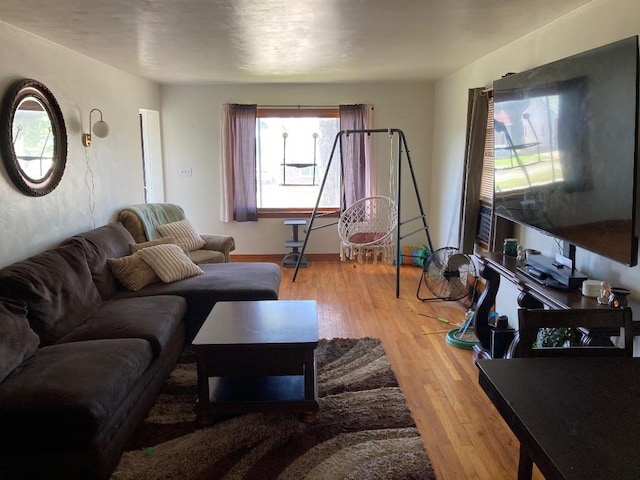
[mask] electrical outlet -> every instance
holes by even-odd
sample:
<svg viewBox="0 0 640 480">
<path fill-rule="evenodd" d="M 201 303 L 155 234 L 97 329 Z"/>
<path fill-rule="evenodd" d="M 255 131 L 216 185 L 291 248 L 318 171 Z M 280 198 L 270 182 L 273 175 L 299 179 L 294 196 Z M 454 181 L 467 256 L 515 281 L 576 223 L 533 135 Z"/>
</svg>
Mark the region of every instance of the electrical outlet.
<svg viewBox="0 0 640 480">
<path fill-rule="evenodd" d="M 181 176 L 192 176 L 192 168 L 190 167 L 183 167 L 178 169 L 178 175 Z"/>
</svg>

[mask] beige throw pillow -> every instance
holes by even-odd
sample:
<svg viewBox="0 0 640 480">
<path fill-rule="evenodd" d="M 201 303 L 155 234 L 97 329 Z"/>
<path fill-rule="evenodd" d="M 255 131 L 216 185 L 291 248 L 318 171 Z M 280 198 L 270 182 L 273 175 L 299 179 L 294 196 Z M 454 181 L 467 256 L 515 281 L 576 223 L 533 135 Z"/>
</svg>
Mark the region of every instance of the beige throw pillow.
<svg viewBox="0 0 640 480">
<path fill-rule="evenodd" d="M 134 291 L 138 291 L 149 284 L 160 281 L 160 279 L 153 269 L 144 261 L 137 252 L 131 255 L 119 258 L 109 258 L 107 262 L 114 276 L 128 289 Z"/>
<path fill-rule="evenodd" d="M 173 237 L 162 237 L 162 238 L 145 242 L 131 244 L 131 252 L 132 254 L 144 248 L 162 244 L 175 244 L 176 242 Z"/>
<path fill-rule="evenodd" d="M 165 244 L 144 248 L 137 253 L 142 256 L 143 260 L 148 263 L 162 281 L 167 283 L 202 274 L 205 272 L 194 263 L 180 247 L 174 244 Z"/>
<path fill-rule="evenodd" d="M 196 231 L 188 220 L 185 220 L 157 226 L 156 228 L 159 234 L 163 237 L 173 237 L 176 244 L 183 248 L 186 251 L 196 250 L 202 248 L 206 243 Z"/>
</svg>

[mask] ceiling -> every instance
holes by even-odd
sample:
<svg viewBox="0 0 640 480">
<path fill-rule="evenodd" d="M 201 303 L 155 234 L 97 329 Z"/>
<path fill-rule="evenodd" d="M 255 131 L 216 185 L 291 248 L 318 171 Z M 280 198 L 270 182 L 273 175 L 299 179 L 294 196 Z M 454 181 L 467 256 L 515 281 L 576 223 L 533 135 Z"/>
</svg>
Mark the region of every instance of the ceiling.
<svg viewBox="0 0 640 480">
<path fill-rule="evenodd" d="M 438 79 L 561 16 L 591 1 L 589 0 L 56 0 L 1 0 L 0 20 L 128 72 L 162 83 L 250 83 L 383 81 Z"/>
</svg>

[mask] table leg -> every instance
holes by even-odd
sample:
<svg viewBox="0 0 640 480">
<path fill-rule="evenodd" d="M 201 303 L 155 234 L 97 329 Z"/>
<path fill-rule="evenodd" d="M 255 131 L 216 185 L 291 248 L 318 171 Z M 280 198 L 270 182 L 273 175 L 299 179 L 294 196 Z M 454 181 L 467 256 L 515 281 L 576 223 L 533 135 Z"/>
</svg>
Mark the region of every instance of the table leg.
<svg viewBox="0 0 640 480">
<path fill-rule="evenodd" d="M 317 424 L 318 421 L 317 416 L 317 412 L 313 411 L 312 411 L 304 414 L 303 413 L 302 420 L 303 422 L 309 425 L 313 425 Z"/>
<path fill-rule="evenodd" d="M 208 372 L 206 362 L 203 358 L 197 358 L 197 383 L 198 397 L 195 408 L 197 419 L 197 423 L 202 426 L 209 425 L 210 419 L 207 413 L 207 406 L 210 400 L 209 383 Z"/>
<path fill-rule="evenodd" d="M 521 442 L 519 458 L 518 475 L 518 480 L 531 480 L 532 476 L 533 463 L 532 460 L 523 444 Z"/>
<path fill-rule="evenodd" d="M 304 390 L 305 400 L 311 401 L 315 401 L 317 397 L 316 392 L 317 387 L 316 376 L 316 367 L 315 350 L 309 350 L 304 353 Z"/>
<path fill-rule="evenodd" d="M 309 425 L 313 425 L 317 423 L 317 374 L 316 351 L 315 349 L 305 351 L 304 356 L 304 390 L 305 400 L 308 401 L 314 402 L 316 408 L 304 414 L 303 421 Z"/>
</svg>

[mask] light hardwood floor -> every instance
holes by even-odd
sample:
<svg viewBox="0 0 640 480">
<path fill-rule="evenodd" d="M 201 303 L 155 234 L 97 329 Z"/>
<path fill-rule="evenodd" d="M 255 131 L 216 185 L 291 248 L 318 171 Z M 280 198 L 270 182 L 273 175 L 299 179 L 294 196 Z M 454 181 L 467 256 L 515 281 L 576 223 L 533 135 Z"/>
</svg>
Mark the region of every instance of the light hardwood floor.
<svg viewBox="0 0 640 480">
<path fill-rule="evenodd" d="M 479 386 L 472 351 L 453 347 L 445 343 L 445 332 L 451 327 L 431 317 L 443 317 L 454 323 L 463 321 L 466 308 L 462 303 L 442 301 L 422 302 L 415 296 L 422 272 L 420 267 L 406 266 L 401 267 L 400 298 L 395 297 L 396 266 L 385 264 L 311 260 L 308 267 L 299 269 L 296 281 L 292 282 L 293 268 L 283 268 L 280 299 L 317 299 L 319 318 L 319 334 L 321 338 L 372 336 L 381 339 L 420 432 L 425 446 L 439 480 L 486 479 L 516 479 L 519 443 Z M 534 466 L 534 479 L 543 478 Z M 423 289 L 420 296 L 430 297 L 429 290 Z"/>
</svg>

